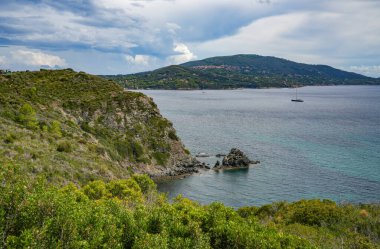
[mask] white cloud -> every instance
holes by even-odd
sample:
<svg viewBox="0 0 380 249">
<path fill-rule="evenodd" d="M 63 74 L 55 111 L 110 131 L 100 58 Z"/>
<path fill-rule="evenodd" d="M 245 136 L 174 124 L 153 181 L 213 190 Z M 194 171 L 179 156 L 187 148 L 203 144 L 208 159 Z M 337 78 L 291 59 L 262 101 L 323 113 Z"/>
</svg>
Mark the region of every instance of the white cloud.
<svg viewBox="0 0 380 249">
<path fill-rule="evenodd" d="M 262 18 L 240 29 L 237 34 L 230 36 L 202 43 L 194 44 L 193 47 L 197 54 L 200 54 L 208 56 L 217 55 L 224 55 L 244 53 L 249 53 L 267 55 L 277 55 L 292 54 L 294 48 L 303 52 L 309 48 L 314 48 L 317 42 L 310 39 L 306 39 L 300 40 L 291 38 L 291 35 L 301 28 L 308 20 L 309 13 L 292 13 L 290 14 L 286 14 Z"/>
<path fill-rule="evenodd" d="M 45 5 L 33 4 L 26 4 L 7 11 L 0 11 L 0 17 L 9 20 L 7 26 L 17 30 L 23 30 L 18 34 L 10 33 L 6 39 L 21 40 L 24 44 L 44 45 L 48 44 L 53 48 L 63 46 L 63 48 L 74 49 L 84 47 L 92 49 L 109 50 L 119 50 L 127 51 L 136 46 L 138 41 L 144 36 L 144 32 L 151 32 L 151 29 L 144 24 L 139 18 L 133 15 L 127 14 L 119 10 L 112 10 L 107 11 L 99 9 L 88 15 L 79 15 L 75 13 L 67 11 L 62 11 Z"/>
<path fill-rule="evenodd" d="M 156 62 L 157 60 L 158 59 L 152 56 L 144 55 L 136 54 L 138 55 L 133 56 L 129 55 L 125 55 L 125 60 L 130 64 L 139 65 L 148 66 L 151 64 Z"/>
<path fill-rule="evenodd" d="M 169 33 L 173 35 L 176 35 L 177 31 L 181 29 L 181 26 L 175 23 L 168 22 L 167 24 L 166 22 L 166 26 L 167 28 Z"/>
<path fill-rule="evenodd" d="M 0 56 L 0 67 L 7 64 L 6 57 L 4 56 Z"/>
<path fill-rule="evenodd" d="M 195 59 L 196 57 L 189 49 L 185 44 L 181 43 L 174 43 L 172 52 L 175 54 L 162 59 L 153 56 L 138 54 L 134 55 L 125 55 L 124 58 L 126 62 L 130 65 L 129 69 L 139 69 L 141 70 L 152 69 L 155 67 L 159 67 L 166 66 L 172 64 L 178 64 L 186 62 Z"/>
<path fill-rule="evenodd" d="M 196 57 L 189 49 L 185 44 L 181 43 L 175 43 L 174 46 L 173 51 L 179 54 L 174 55 L 172 56 L 169 56 L 167 59 L 169 63 L 179 64 L 182 63 L 195 59 Z"/>
<path fill-rule="evenodd" d="M 380 51 L 380 36 L 378 30 L 380 30 L 379 5 L 372 1 L 349 1 L 345 2 L 339 1 L 325 1 L 319 9 L 302 8 L 296 11 L 291 11 L 280 14 L 263 17 L 239 29 L 237 33 L 232 35 L 204 42 L 194 43 L 189 44 L 190 49 L 203 58 L 213 56 L 243 53 L 275 56 L 306 63 L 317 64 L 326 64 L 341 68 L 359 64 L 372 65 L 379 65 Z"/>
<path fill-rule="evenodd" d="M 373 77 L 379 77 L 380 75 L 380 65 L 368 66 L 360 65 L 362 66 L 351 66 L 347 68 L 345 68 L 346 70 L 354 72 L 368 76 Z"/>
<path fill-rule="evenodd" d="M 322 0 L 318 1 L 306 0 L 243 0 L 239 1 L 223 0 L 100 0 L 79 1 L 85 10 L 75 8 L 74 1 L 61 3 L 46 0 L 35 3 L 9 1 L 0 8 L 0 18 L 4 19 L 1 37 L 10 42 L 7 48 L 0 48 L 0 55 L 5 57 L 7 62 L 11 60 L 10 51 L 15 51 L 22 46 L 24 51 L 39 49 L 45 52 L 51 49 L 53 55 L 65 58 L 69 67 L 96 73 L 129 73 L 144 71 L 171 64 L 176 64 L 197 58 L 243 53 L 271 55 L 301 62 L 316 64 L 328 64 L 335 67 L 348 68 L 352 65 L 380 65 L 380 5 L 380 1 L 340 0 Z M 22 61 L 17 61 L 18 67 L 12 67 L 15 63 L 9 62 L 11 69 L 16 68 L 28 69 Z M 56 6 L 68 7 L 62 9 Z"/>
<path fill-rule="evenodd" d="M 20 64 L 35 66 L 61 67 L 66 65 L 66 61 L 58 56 L 57 56 L 41 52 L 42 51 L 26 50 L 17 50 L 11 52 L 12 60 L 14 62 Z"/>
</svg>

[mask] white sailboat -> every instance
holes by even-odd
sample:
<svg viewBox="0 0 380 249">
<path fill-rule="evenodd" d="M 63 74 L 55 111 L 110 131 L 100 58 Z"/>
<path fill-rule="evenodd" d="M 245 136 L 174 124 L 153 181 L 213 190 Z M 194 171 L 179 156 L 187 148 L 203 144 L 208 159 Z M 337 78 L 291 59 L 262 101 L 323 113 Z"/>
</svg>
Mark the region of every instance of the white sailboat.
<svg viewBox="0 0 380 249">
<path fill-rule="evenodd" d="M 296 86 L 296 98 L 295 99 L 291 99 L 291 101 L 296 102 L 305 102 L 303 100 L 298 98 L 298 89 Z"/>
</svg>

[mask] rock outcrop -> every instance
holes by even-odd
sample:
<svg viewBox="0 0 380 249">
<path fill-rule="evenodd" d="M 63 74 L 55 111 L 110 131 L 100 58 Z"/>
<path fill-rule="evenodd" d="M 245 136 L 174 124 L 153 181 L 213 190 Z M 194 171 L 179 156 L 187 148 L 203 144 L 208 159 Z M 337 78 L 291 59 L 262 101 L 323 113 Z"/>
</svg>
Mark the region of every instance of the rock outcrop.
<svg viewBox="0 0 380 249">
<path fill-rule="evenodd" d="M 242 168 L 249 167 L 249 165 L 259 163 L 259 161 L 253 161 L 248 158 L 243 152 L 236 148 L 232 148 L 228 155 L 224 157 L 221 164 L 218 160 L 213 169 L 217 170 L 221 169 L 225 169 Z"/>
</svg>

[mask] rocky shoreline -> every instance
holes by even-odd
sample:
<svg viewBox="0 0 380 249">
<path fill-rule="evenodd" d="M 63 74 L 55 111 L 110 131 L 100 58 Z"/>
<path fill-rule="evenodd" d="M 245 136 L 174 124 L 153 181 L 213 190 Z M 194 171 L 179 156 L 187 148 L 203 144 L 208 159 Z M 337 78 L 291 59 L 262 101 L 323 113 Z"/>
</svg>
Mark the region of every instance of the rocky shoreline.
<svg viewBox="0 0 380 249">
<path fill-rule="evenodd" d="M 232 148 L 228 154 L 217 154 L 216 157 L 224 156 L 221 163 L 218 159 L 214 167 L 210 167 L 204 162 L 199 161 L 196 157 L 192 157 L 188 160 L 178 162 L 175 167 L 161 169 L 161 171 L 148 174 L 153 180 L 157 181 L 175 179 L 181 179 L 191 175 L 207 171 L 211 169 L 216 171 L 223 170 L 228 170 L 248 168 L 251 165 L 260 163 L 260 161 L 254 161 L 249 159 L 243 152 L 236 148 Z"/>
<path fill-rule="evenodd" d="M 177 163 L 176 167 L 166 168 L 159 172 L 151 173 L 148 175 L 154 180 L 175 179 L 179 179 L 184 178 L 193 174 L 200 173 L 201 171 L 205 171 L 210 170 L 210 167 L 203 162 L 201 162 L 194 157 L 189 160 L 184 161 Z"/>
</svg>

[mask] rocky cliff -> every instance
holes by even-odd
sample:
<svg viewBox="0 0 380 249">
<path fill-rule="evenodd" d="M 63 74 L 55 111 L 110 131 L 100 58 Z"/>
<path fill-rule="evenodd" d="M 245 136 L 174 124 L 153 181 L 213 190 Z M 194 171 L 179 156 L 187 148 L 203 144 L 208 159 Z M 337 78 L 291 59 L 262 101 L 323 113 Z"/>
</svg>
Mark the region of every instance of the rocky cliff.
<svg viewBox="0 0 380 249">
<path fill-rule="evenodd" d="M 198 170 L 193 166 L 197 163 L 190 155 L 178 137 L 170 121 L 162 117 L 155 103 L 148 97 L 140 93 L 126 91 L 115 83 L 104 79 L 81 72 L 77 73 L 70 69 L 64 70 L 43 70 L 35 72 L 11 72 L 0 74 L 0 164 L 12 164 L 19 165 L 19 169 L 32 176 L 44 174 L 50 181 L 63 181 L 85 182 L 96 179 L 114 179 L 127 177 L 131 172 L 147 173 L 153 176 L 187 174 Z"/>
</svg>

